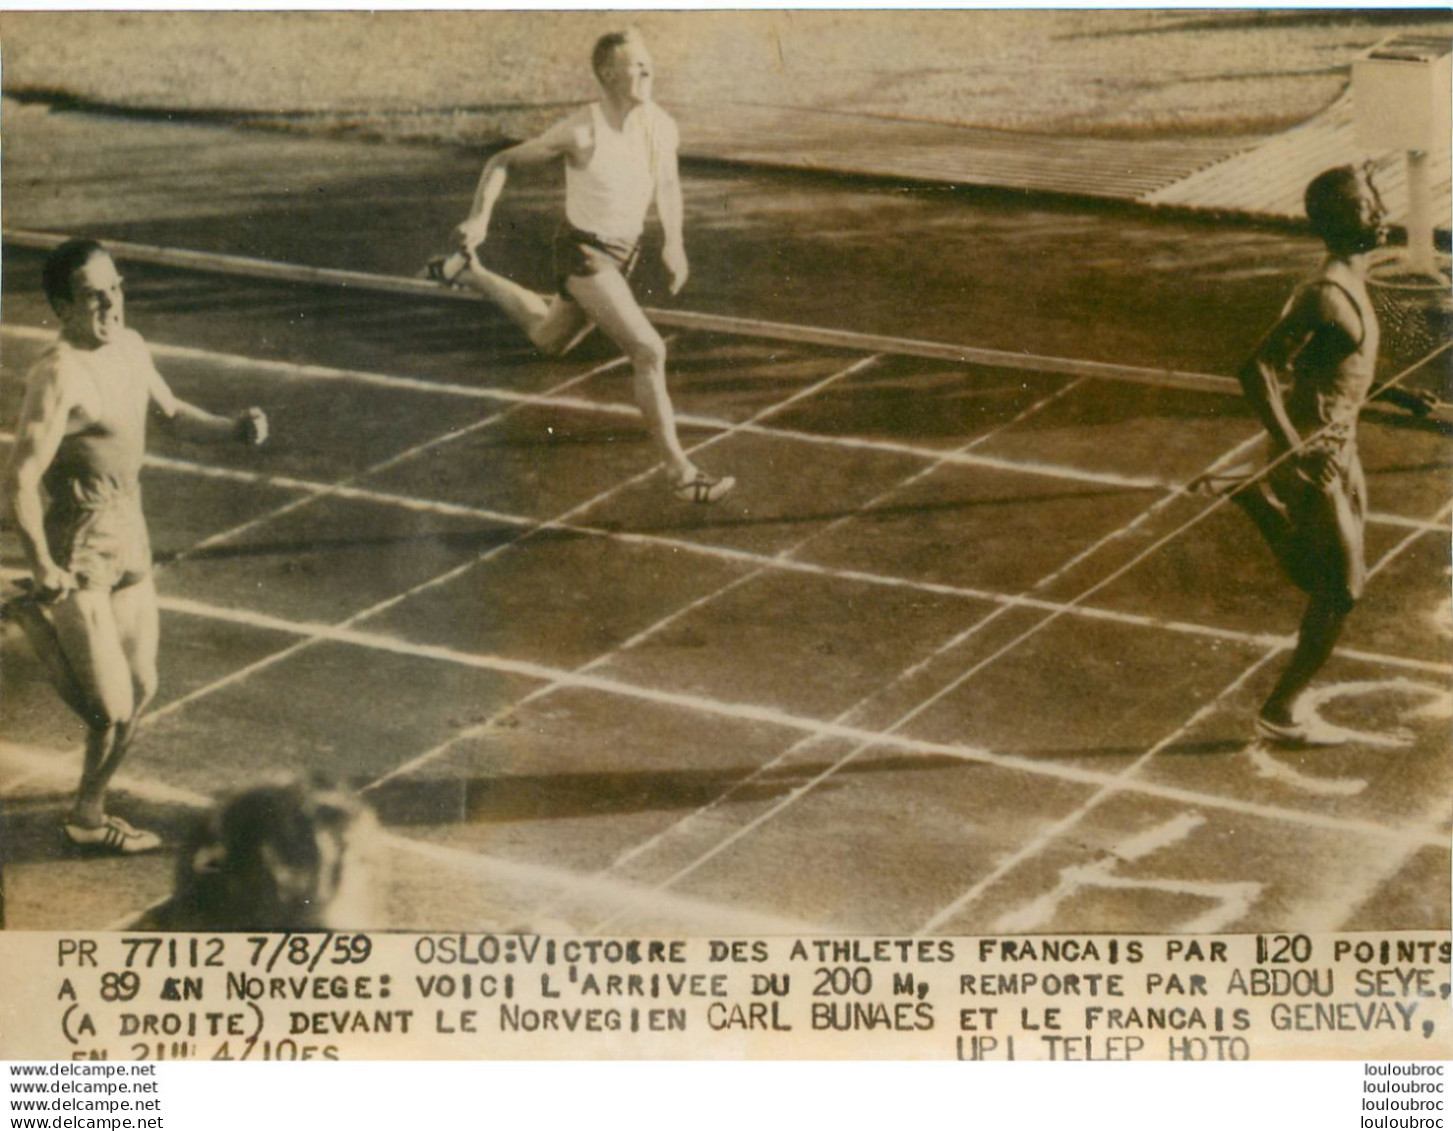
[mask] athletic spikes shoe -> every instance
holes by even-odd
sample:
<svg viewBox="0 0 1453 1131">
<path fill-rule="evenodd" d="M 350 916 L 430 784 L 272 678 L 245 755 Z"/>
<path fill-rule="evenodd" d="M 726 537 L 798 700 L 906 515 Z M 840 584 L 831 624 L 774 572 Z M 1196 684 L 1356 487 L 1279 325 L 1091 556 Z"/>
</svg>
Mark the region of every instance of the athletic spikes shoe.
<svg viewBox="0 0 1453 1131">
<path fill-rule="evenodd" d="M 421 277 L 448 287 L 456 287 L 461 286 L 459 279 L 466 271 L 472 261 L 472 255 L 469 249 L 461 246 L 453 251 L 433 258 L 426 265 L 421 273 Z"/>
<path fill-rule="evenodd" d="M 118 817 L 108 816 L 101 825 L 94 827 L 81 826 L 68 822 L 64 824 L 64 833 L 71 844 L 77 847 L 93 849 L 124 855 L 138 854 L 155 850 L 161 846 L 161 838 L 152 832 L 138 829 Z"/>
<path fill-rule="evenodd" d="M 1280 745 L 1296 747 L 1334 747 L 1351 743 L 1354 737 L 1352 733 L 1327 722 L 1316 715 L 1287 724 L 1277 723 L 1258 715 L 1255 727 L 1258 737 Z"/>
<path fill-rule="evenodd" d="M 716 502 L 725 497 L 734 489 L 736 480 L 732 477 L 713 478 L 698 470 L 692 478 L 672 483 L 671 490 L 677 500 L 702 505 L 708 505 Z"/>
</svg>

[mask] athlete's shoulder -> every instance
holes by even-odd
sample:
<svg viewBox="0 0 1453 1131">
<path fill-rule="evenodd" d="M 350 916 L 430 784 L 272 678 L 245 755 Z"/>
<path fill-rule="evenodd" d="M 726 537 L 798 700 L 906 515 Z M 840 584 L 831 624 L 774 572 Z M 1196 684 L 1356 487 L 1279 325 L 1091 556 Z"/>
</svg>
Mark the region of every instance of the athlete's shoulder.
<svg viewBox="0 0 1453 1131">
<path fill-rule="evenodd" d="M 1320 321 L 1332 324 L 1360 323 L 1362 314 L 1361 306 L 1355 292 L 1360 289 L 1353 280 L 1340 274 L 1334 270 L 1325 270 L 1308 280 L 1302 289 L 1301 296 L 1309 314 Z"/>
<path fill-rule="evenodd" d="M 540 140 L 557 151 L 569 154 L 587 151 L 594 145 L 594 125 L 596 114 L 596 104 L 589 103 L 579 106 L 558 120 L 540 136 Z"/>
<path fill-rule="evenodd" d="M 73 380 L 78 362 L 74 350 L 58 336 L 45 346 L 29 367 L 26 377 L 27 384 L 40 386 L 49 385 L 67 385 Z"/>
<path fill-rule="evenodd" d="M 150 347 L 141 334 L 132 328 L 127 327 L 122 331 L 119 341 L 129 355 L 145 359 L 149 364 L 151 359 L 151 351 Z"/>
<path fill-rule="evenodd" d="M 653 129 L 659 132 L 663 139 L 674 145 L 679 139 L 679 128 L 674 118 L 658 103 L 653 101 L 646 104 L 647 121 Z"/>
</svg>

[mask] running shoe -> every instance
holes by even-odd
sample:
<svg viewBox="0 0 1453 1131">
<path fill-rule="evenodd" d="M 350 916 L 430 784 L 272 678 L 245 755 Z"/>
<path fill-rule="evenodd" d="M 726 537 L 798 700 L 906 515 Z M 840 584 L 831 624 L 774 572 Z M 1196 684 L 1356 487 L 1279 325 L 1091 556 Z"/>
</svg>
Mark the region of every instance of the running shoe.
<svg viewBox="0 0 1453 1131">
<path fill-rule="evenodd" d="M 1314 714 L 1307 718 L 1287 724 L 1276 723 L 1261 716 L 1257 717 L 1255 727 L 1258 737 L 1282 745 L 1300 747 L 1332 747 L 1349 744 L 1354 736 L 1344 729 L 1329 723 Z"/>
<path fill-rule="evenodd" d="M 161 846 L 161 838 L 151 831 L 137 829 L 119 817 L 108 816 L 101 825 L 93 827 L 82 826 L 67 822 L 64 826 L 64 833 L 71 844 L 77 847 L 95 849 L 123 855 L 130 855 L 153 851 Z"/>
<path fill-rule="evenodd" d="M 698 470 L 693 478 L 672 484 L 672 493 L 680 501 L 703 505 L 712 504 L 727 496 L 735 487 L 735 479 L 729 476 L 718 478 L 711 477 Z"/>
</svg>

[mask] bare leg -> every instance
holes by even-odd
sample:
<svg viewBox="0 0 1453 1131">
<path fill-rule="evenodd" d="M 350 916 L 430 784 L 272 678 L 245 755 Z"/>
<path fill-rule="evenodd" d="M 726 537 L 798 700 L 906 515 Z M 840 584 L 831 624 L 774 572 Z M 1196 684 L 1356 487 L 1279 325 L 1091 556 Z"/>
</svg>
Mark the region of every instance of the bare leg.
<svg viewBox="0 0 1453 1131">
<path fill-rule="evenodd" d="M 1296 721 L 1297 702 L 1331 655 L 1353 603 L 1350 599 L 1342 596 L 1313 595 L 1304 615 L 1294 653 L 1261 711 L 1262 718 L 1280 725 L 1289 725 Z"/>
<path fill-rule="evenodd" d="M 659 334 L 646 318 L 623 276 L 613 270 L 592 275 L 571 277 L 568 284 L 571 295 L 585 313 L 629 357 L 634 373 L 634 395 L 672 483 L 692 480 L 697 474 L 697 469 L 681 448 L 665 378 L 666 347 Z"/>
<path fill-rule="evenodd" d="M 559 356 L 575 343 L 582 331 L 588 328 L 588 320 L 579 307 L 556 296 L 541 295 L 481 266 L 476 258 L 471 256 L 464 271 L 457 278 L 480 292 L 499 307 L 530 339 L 535 346 L 548 356 Z M 445 270 L 453 268 L 454 261 L 452 256 Z"/>
<path fill-rule="evenodd" d="M 86 709 L 83 715 L 88 731 L 84 766 L 70 821 L 79 827 L 92 828 L 105 822 L 104 790 L 120 761 L 132 732 L 136 713 L 133 677 L 110 593 L 80 589 L 57 601 L 53 609 L 55 631 L 63 653 L 85 697 Z"/>
<path fill-rule="evenodd" d="M 1231 501 L 1244 511 L 1258 529 L 1278 560 L 1291 573 L 1296 574 L 1291 564 L 1295 557 L 1293 543 L 1295 530 L 1284 507 L 1272 502 L 1259 483 L 1253 483 L 1231 496 Z"/>
<path fill-rule="evenodd" d="M 107 785 L 124 755 L 128 752 L 138 724 L 156 694 L 158 686 L 157 662 L 159 639 L 159 617 L 154 582 L 149 575 L 141 582 L 113 593 L 112 604 L 122 648 L 126 657 L 132 680 L 133 713 L 122 725 L 118 734 L 118 740 L 106 767 L 103 785 Z"/>
<path fill-rule="evenodd" d="M 18 625 L 61 699 L 74 713 L 83 719 L 90 718 L 91 705 L 62 649 L 51 617 L 34 597 L 27 595 L 14 600 L 7 605 L 6 616 Z"/>
</svg>

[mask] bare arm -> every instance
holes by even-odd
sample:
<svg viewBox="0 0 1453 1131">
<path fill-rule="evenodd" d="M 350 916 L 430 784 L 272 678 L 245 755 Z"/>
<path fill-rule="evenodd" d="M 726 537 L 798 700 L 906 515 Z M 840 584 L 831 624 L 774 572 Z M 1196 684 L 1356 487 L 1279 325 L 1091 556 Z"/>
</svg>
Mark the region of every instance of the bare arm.
<svg viewBox="0 0 1453 1131">
<path fill-rule="evenodd" d="M 476 189 L 469 215 L 456 229 L 466 246 L 473 248 L 485 240 L 494 208 L 506 184 L 509 169 L 515 166 L 539 165 L 576 154 L 582 145 L 581 124 L 576 115 L 559 123 L 538 137 L 495 153 L 486 162 Z"/>
<path fill-rule="evenodd" d="M 76 587 L 74 578 L 53 561 L 44 531 L 44 507 L 41 491 L 42 478 L 54 459 L 64 436 L 74 403 L 72 392 L 56 369 L 47 366 L 32 374 L 23 400 L 14 449 L 4 479 L 4 498 L 6 509 L 11 515 L 37 588 L 43 594 L 62 594 Z"/>
<path fill-rule="evenodd" d="M 1436 414 L 1447 407 L 1437 394 L 1431 390 L 1409 390 L 1394 386 L 1386 388 L 1376 393 L 1374 398 L 1393 405 L 1419 418 L 1427 418 Z"/>
<path fill-rule="evenodd" d="M 1344 337 L 1350 354 L 1363 332 L 1355 312 L 1338 292 L 1326 286 L 1310 286 L 1299 295 L 1288 310 L 1260 342 L 1253 355 L 1241 368 L 1237 376 L 1254 411 L 1280 452 L 1298 447 L 1303 441 L 1287 413 L 1279 382 L 1300 353 L 1317 334 L 1331 332 Z"/>
<path fill-rule="evenodd" d="M 268 434 L 268 421 L 261 409 L 252 407 L 232 417 L 217 415 L 181 399 L 174 394 L 160 375 L 153 370 L 150 390 L 152 406 L 162 424 L 184 438 L 191 440 L 218 442 L 233 440 L 252 446 L 258 446 L 265 442 Z"/>
<path fill-rule="evenodd" d="M 689 273 L 689 265 L 684 246 L 684 207 L 674 124 L 665 153 L 657 172 L 656 189 L 656 207 L 663 227 L 664 243 L 662 258 L 670 277 L 670 289 L 672 294 L 678 293 L 686 283 Z"/>
</svg>

